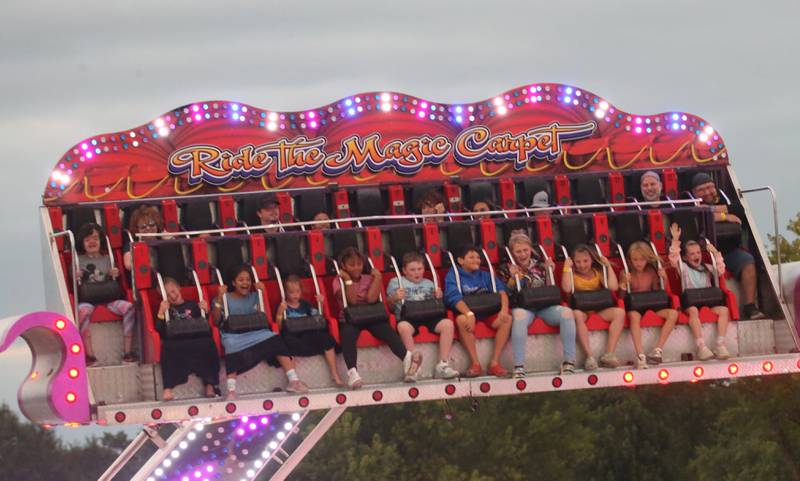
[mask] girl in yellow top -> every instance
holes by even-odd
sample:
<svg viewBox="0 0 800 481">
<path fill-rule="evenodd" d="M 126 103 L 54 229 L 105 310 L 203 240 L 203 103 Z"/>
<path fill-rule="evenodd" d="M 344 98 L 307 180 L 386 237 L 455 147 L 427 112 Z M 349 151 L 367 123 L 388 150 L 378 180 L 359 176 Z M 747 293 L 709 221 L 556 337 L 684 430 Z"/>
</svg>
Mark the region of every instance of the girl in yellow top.
<svg viewBox="0 0 800 481">
<path fill-rule="evenodd" d="M 562 280 L 562 290 L 566 292 L 572 292 L 574 279 L 574 291 L 596 291 L 604 288 L 602 281 L 602 271 L 594 265 L 605 266 L 608 273 L 608 282 L 606 287 L 613 292 L 618 289 L 618 281 L 615 273 L 608 259 L 599 254 L 592 251 L 588 246 L 581 244 L 575 248 L 571 259 L 567 258 L 564 265 Z M 605 353 L 600 357 L 600 363 L 603 367 L 614 368 L 619 366 L 620 362 L 614 352 L 624 326 L 625 313 L 623 309 L 615 306 L 611 306 L 602 310 L 597 313 L 601 318 L 610 323 L 608 340 Z M 586 370 L 595 370 L 599 365 L 593 356 L 589 343 L 588 329 L 586 323 L 589 314 L 578 309 L 574 309 L 577 338 L 587 357 L 584 366 Z"/>
</svg>

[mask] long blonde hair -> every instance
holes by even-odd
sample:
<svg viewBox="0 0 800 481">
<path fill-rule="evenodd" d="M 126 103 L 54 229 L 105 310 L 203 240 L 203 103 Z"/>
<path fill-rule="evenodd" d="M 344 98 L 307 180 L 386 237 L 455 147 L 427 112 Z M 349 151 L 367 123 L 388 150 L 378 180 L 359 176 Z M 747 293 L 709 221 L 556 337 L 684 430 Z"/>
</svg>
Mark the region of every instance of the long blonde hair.
<svg viewBox="0 0 800 481">
<path fill-rule="evenodd" d="M 636 241 L 629 246 L 627 253 L 628 261 L 630 262 L 633 254 L 638 254 L 646 260 L 647 264 L 653 267 L 653 268 L 657 268 L 658 264 L 658 260 L 656 256 L 649 245 L 642 241 Z"/>
</svg>

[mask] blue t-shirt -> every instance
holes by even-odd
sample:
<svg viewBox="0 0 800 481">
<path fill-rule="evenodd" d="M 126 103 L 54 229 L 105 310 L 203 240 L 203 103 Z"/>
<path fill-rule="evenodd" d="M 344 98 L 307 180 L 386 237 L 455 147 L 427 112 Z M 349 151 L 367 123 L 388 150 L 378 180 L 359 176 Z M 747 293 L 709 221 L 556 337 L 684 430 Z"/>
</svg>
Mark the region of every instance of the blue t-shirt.
<svg viewBox="0 0 800 481">
<path fill-rule="evenodd" d="M 233 333 L 221 331 L 221 340 L 226 354 L 232 354 L 246 349 L 276 335 L 277 334 L 266 328 L 257 330 L 240 333 Z M 252 292 L 242 298 L 236 298 L 226 293 L 225 295 L 228 305 L 228 313 L 231 315 L 242 315 L 251 314 L 259 311 L 258 292 Z"/>
<path fill-rule="evenodd" d="M 464 295 L 492 292 L 492 277 L 489 272 L 479 269 L 473 272 L 469 273 L 464 270 L 460 267 L 457 267 L 461 282 L 461 290 L 459 290 L 454 271 L 451 267 L 445 278 L 445 287 L 444 296 L 445 304 L 452 309 L 459 301 L 463 300 Z M 506 285 L 499 279 L 495 278 L 496 288 L 497 292 L 506 292 Z"/>
<path fill-rule="evenodd" d="M 423 278 L 419 283 L 414 283 L 403 276 L 403 287 L 406 292 L 406 300 L 411 301 L 417 301 L 430 299 L 434 297 L 435 286 L 433 282 L 427 278 Z M 393 297 L 400 288 L 398 278 L 396 277 L 390 280 L 387 286 L 387 297 Z M 395 317 L 399 320 L 402 305 L 401 301 L 394 303 L 393 310 Z"/>
</svg>

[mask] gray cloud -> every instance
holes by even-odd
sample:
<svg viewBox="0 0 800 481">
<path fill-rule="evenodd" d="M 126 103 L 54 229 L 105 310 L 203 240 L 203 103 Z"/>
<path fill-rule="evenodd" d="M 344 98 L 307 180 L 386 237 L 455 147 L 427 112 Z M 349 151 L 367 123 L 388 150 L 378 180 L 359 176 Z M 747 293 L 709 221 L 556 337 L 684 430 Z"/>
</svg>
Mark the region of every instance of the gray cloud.
<svg viewBox="0 0 800 481">
<path fill-rule="evenodd" d="M 605 97 L 622 109 L 639 115 L 684 110 L 704 117 L 722 133 L 729 147 L 737 175 L 745 186 L 773 184 L 781 197 L 781 226 L 800 209 L 794 153 L 800 71 L 800 34 L 795 26 L 800 4 L 791 0 L 764 3 L 712 1 L 636 2 L 632 1 L 496 2 L 424 2 L 420 0 L 383 5 L 378 2 L 255 2 L 240 0 L 223 3 L 190 1 L 72 2 L 10 0 L 0 6 L 0 143 L 2 155 L 0 218 L 0 260 L 7 273 L 0 289 L 0 300 L 5 316 L 42 307 L 39 229 L 36 209 L 50 169 L 67 149 L 87 136 L 137 126 L 181 104 L 208 99 L 228 99 L 277 110 L 299 110 L 331 102 L 350 94 L 373 90 L 402 91 L 444 103 L 480 100 L 525 83 L 550 81 L 574 84 Z M 769 206 L 761 199 L 752 201 L 761 231 L 771 225 Z M 15 386 L 4 382 L 0 397 L 13 404 Z"/>
</svg>

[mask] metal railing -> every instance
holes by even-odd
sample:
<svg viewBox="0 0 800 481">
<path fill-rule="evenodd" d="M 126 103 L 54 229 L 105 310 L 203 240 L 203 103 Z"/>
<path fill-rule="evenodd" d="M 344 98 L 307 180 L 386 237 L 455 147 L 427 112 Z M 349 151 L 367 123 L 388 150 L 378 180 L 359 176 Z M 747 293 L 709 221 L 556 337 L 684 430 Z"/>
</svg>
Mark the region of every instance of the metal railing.
<svg viewBox="0 0 800 481">
<path fill-rule="evenodd" d="M 49 234 L 52 248 L 52 242 L 57 238 L 65 236 L 69 238 L 71 247 L 70 252 L 72 260 L 72 271 L 71 275 L 72 279 L 72 288 L 74 303 L 74 321 L 76 325 L 79 325 L 78 310 L 78 297 L 77 276 L 74 271 L 77 267 L 78 263 L 77 254 L 77 248 L 75 244 L 75 238 L 73 233 L 69 229 L 61 232 Z"/>
<path fill-rule="evenodd" d="M 751 193 L 755 192 L 768 191 L 771 196 L 773 211 L 773 223 L 775 247 L 777 265 L 778 283 L 778 292 L 780 304 L 785 304 L 785 297 L 783 292 L 782 271 L 781 262 L 782 264 L 781 251 L 781 246 L 779 230 L 779 221 L 777 205 L 777 196 L 773 187 L 769 186 L 764 186 L 746 189 L 740 189 L 740 194 Z"/>
</svg>

